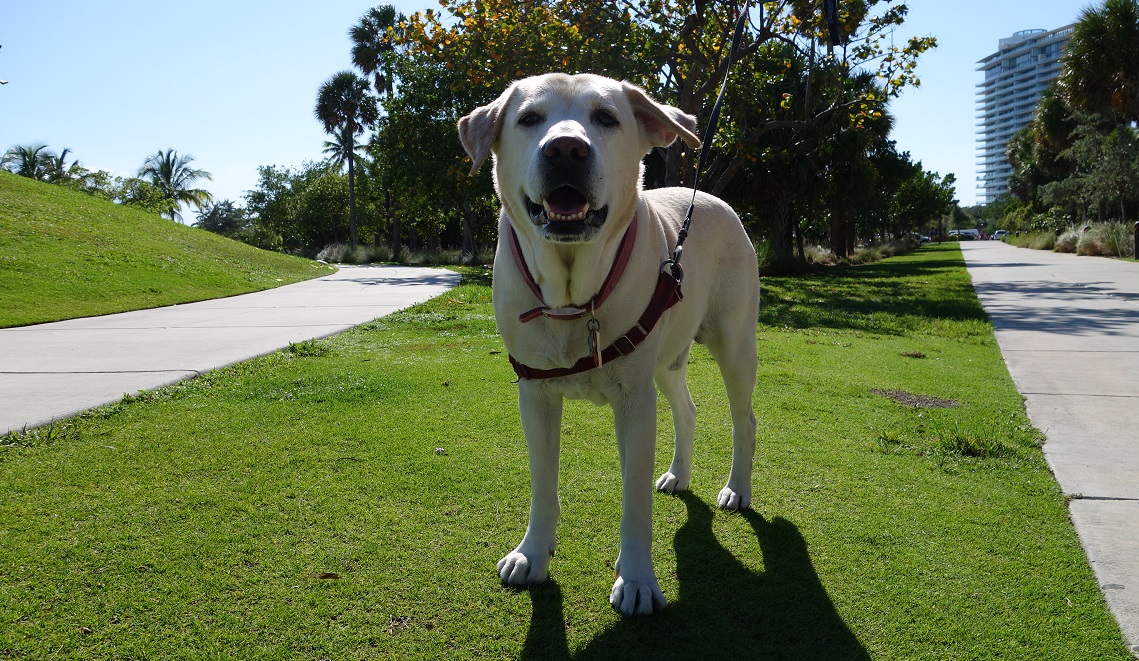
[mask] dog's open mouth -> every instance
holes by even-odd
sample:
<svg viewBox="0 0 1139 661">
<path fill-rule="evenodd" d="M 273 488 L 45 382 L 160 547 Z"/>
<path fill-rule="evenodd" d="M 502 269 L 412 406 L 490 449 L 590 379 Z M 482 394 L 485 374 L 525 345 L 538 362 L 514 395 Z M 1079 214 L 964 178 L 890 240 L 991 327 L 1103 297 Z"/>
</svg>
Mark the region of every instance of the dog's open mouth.
<svg viewBox="0 0 1139 661">
<path fill-rule="evenodd" d="M 526 207 L 533 223 L 556 232 L 563 230 L 572 232 L 586 226 L 599 227 L 606 221 L 608 208 L 604 207 L 597 209 L 592 208 L 586 196 L 571 186 L 560 186 L 549 193 L 540 204 L 526 198 Z"/>
</svg>

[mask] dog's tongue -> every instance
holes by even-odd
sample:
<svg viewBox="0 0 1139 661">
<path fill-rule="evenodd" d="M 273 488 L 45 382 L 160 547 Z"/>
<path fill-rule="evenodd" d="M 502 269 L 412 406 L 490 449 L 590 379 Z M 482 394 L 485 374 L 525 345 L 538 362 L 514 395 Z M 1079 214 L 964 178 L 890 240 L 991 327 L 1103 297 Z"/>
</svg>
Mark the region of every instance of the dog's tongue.
<svg viewBox="0 0 1139 661">
<path fill-rule="evenodd" d="M 581 193 L 574 189 L 567 186 L 563 186 L 556 189 L 547 196 L 545 201 L 548 211 L 561 216 L 572 216 L 585 210 L 587 204 L 587 200 Z"/>
</svg>

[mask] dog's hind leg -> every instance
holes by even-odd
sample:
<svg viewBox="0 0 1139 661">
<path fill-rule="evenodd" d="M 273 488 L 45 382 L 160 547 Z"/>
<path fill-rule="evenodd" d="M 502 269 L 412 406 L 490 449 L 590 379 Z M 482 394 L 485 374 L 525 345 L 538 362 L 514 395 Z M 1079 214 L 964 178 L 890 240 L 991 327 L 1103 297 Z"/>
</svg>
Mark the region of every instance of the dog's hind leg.
<svg viewBox="0 0 1139 661">
<path fill-rule="evenodd" d="M 672 365 L 659 368 L 655 375 L 656 384 L 670 405 L 674 427 L 674 451 L 670 468 L 656 480 L 656 489 L 672 494 L 689 490 L 691 480 L 696 408 L 692 400 L 686 381 L 688 350 Z"/>
<path fill-rule="evenodd" d="M 560 512 L 558 493 L 560 450 L 560 431 L 563 406 L 562 395 L 550 392 L 541 382 L 522 380 L 519 384 L 519 401 L 522 425 L 527 443 L 530 468 L 532 497 L 528 526 L 521 544 L 496 564 L 501 581 L 508 585 L 522 586 L 545 581 L 556 544 L 556 527 Z"/>
<path fill-rule="evenodd" d="M 750 506 L 752 487 L 752 467 L 755 449 L 756 421 L 752 406 L 752 401 L 757 378 L 758 358 L 756 349 L 755 320 L 758 313 L 747 312 L 739 322 L 730 326 L 731 331 L 708 339 L 707 347 L 717 362 L 726 388 L 732 422 L 733 457 L 731 469 L 727 483 L 718 495 L 718 503 L 721 508 L 732 510 L 744 509 Z"/>
</svg>

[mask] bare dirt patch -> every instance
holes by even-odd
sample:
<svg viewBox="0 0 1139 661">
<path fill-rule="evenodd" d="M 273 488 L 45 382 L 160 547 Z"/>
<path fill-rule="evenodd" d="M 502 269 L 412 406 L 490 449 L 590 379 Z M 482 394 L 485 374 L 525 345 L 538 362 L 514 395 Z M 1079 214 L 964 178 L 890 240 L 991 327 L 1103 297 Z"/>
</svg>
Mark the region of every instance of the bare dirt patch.
<svg viewBox="0 0 1139 661">
<path fill-rule="evenodd" d="M 871 393 L 891 399 L 901 404 L 917 408 L 955 408 L 960 404 L 957 400 L 910 393 L 904 391 L 890 390 L 870 389 Z"/>
</svg>

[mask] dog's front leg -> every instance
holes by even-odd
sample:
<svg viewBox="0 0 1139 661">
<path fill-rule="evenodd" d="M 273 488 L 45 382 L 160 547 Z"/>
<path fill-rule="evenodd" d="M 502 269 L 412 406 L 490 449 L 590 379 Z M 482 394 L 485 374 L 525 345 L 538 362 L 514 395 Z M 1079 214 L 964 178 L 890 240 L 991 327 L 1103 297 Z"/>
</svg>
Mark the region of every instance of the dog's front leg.
<svg viewBox="0 0 1139 661">
<path fill-rule="evenodd" d="M 652 499 L 654 492 L 653 474 L 655 454 L 656 429 L 655 390 L 650 376 L 638 387 L 628 388 L 612 401 L 621 468 L 623 494 L 620 533 L 620 551 L 616 566 L 617 577 L 610 595 L 611 606 L 625 615 L 639 615 L 661 610 L 665 607 L 666 601 L 657 581 L 652 565 L 651 551 L 652 541 Z"/>
<path fill-rule="evenodd" d="M 531 479 L 531 504 L 528 527 L 521 543 L 510 553 L 496 564 L 501 580 L 507 585 L 524 586 L 546 580 L 551 559 L 556 548 L 556 526 L 561 511 L 558 496 L 560 442 L 560 426 L 564 401 L 560 393 L 553 393 L 543 382 L 524 379 L 519 382 L 519 405 L 522 425 L 527 444 Z"/>
</svg>

